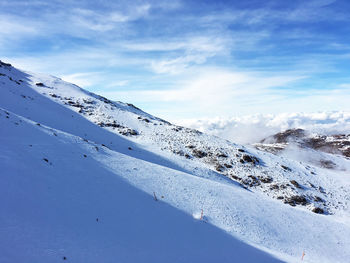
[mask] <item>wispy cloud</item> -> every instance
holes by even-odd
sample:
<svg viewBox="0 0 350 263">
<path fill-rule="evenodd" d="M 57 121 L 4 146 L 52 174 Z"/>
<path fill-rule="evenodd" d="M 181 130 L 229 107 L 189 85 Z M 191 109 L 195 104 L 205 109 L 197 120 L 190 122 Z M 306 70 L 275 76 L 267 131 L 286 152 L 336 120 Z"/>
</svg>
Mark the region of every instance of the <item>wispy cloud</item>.
<svg viewBox="0 0 350 263">
<path fill-rule="evenodd" d="M 169 109 L 173 105 L 187 110 L 185 113 L 188 117 L 193 115 L 210 116 L 227 116 L 231 115 L 235 112 L 249 112 L 249 110 L 260 110 L 263 105 L 267 103 L 272 103 L 289 96 L 288 91 L 284 92 L 278 92 L 274 88 L 285 87 L 292 83 L 302 80 L 305 76 L 290 75 L 270 76 L 255 72 L 241 72 L 229 71 L 217 68 L 207 68 L 197 71 L 192 69 L 185 79 L 175 82 L 172 88 L 159 90 L 145 90 L 111 91 L 103 92 L 104 95 L 113 98 L 122 98 L 126 100 L 136 100 L 137 103 L 167 103 Z M 158 109 L 159 114 L 163 113 L 161 109 Z M 170 116 L 174 119 L 177 116 Z M 175 112 L 180 115 L 178 110 Z M 200 114 L 197 110 L 200 109 Z"/>
<path fill-rule="evenodd" d="M 79 86 L 89 88 L 101 82 L 103 78 L 103 74 L 100 72 L 89 72 L 87 73 L 77 73 L 65 75 L 62 75 L 61 78 L 65 81 L 79 85 Z"/>
<path fill-rule="evenodd" d="M 254 112 L 280 112 L 281 108 L 287 111 L 303 110 L 314 111 L 320 109 L 347 109 L 348 89 L 344 83 L 350 83 L 350 78 L 347 74 L 349 63 L 348 46 L 350 31 L 346 25 L 350 18 L 346 11 L 350 4 L 340 1 L 329 0 L 280 2 L 276 1 L 231 1 L 218 4 L 199 1 L 119 1 L 41 1 L 0 1 L 0 22 L 3 27 L 0 31 L 0 57 L 25 69 L 53 74 L 118 100 L 125 100 L 138 104 L 145 109 L 166 118 L 178 119 L 186 117 L 247 114 Z"/>
<path fill-rule="evenodd" d="M 73 10 L 70 18 L 73 25 L 80 26 L 89 30 L 105 32 L 114 29 L 121 23 L 125 23 L 139 19 L 148 15 L 151 5 L 149 4 L 142 4 L 144 5 L 135 6 L 134 8 L 121 11 L 103 12 L 99 12 L 89 9 L 85 9 L 77 8 Z"/>
</svg>

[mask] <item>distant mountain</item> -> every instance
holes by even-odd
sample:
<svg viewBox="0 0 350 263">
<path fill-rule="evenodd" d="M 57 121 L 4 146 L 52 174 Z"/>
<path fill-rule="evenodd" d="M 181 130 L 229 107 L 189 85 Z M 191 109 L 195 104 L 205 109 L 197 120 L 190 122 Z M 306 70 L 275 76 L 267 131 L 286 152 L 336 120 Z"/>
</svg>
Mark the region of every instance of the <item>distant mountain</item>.
<svg viewBox="0 0 350 263">
<path fill-rule="evenodd" d="M 293 140 L 298 146 L 323 151 L 329 150 L 347 156 L 349 136 L 316 137 L 301 130 L 290 130 L 266 139 L 255 146 L 262 151 L 235 143 L 191 129 L 175 125 L 147 113 L 131 104 L 112 101 L 52 76 L 21 71 L 4 62 L 0 62 L 0 144 L 0 167 L 3 184 L 0 189 L 6 207 L 0 218 L 5 233 L 0 240 L 10 252 L 0 257 L 5 262 L 23 261 L 26 256 L 32 261 L 50 262 L 61 256 L 81 262 L 109 262 L 121 255 L 120 262 L 127 262 L 170 262 L 231 262 L 234 254 L 242 262 L 272 262 L 276 260 L 258 248 L 289 262 L 297 261 L 305 249 L 307 262 L 342 262 L 349 257 L 350 234 L 349 217 L 349 178 L 339 170 L 329 170 L 313 164 L 274 154 L 283 149 Z M 134 243 L 138 244 L 138 252 L 128 259 Z M 223 229 L 233 237 L 228 238 L 211 225 Z M 171 239 L 165 234 L 168 229 L 176 230 Z M 211 224 L 199 225 L 192 217 Z M 350 161 L 342 157 L 342 164 L 348 165 Z M 184 253 L 184 257 L 179 257 L 177 252 Z"/>
<path fill-rule="evenodd" d="M 339 168 L 337 164 L 331 160 L 335 156 L 342 156 L 346 159 L 350 159 L 350 134 L 344 134 L 324 135 L 316 133 L 312 133 L 302 129 L 289 129 L 283 132 L 280 132 L 264 139 L 259 143 L 253 145 L 258 149 L 273 153 L 279 154 L 283 151 L 287 150 L 291 147 L 297 147 L 299 151 L 306 150 L 314 150 L 320 154 L 320 159 L 314 163 L 314 164 L 324 168 L 335 169 Z M 325 155 L 320 153 L 327 153 L 332 155 Z"/>
</svg>

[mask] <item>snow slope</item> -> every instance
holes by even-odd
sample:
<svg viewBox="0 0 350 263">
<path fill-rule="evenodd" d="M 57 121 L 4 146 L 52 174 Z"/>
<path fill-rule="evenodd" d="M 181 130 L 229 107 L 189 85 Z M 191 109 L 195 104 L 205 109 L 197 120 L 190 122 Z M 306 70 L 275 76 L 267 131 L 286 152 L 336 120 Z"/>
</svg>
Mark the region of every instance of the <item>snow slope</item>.
<svg viewBox="0 0 350 263">
<path fill-rule="evenodd" d="M 164 173 L 169 176 L 176 172 L 170 169 L 162 169 L 158 166 L 115 152 L 114 164 L 117 168 L 112 172 L 98 159 L 107 153 L 103 149 L 96 151 L 94 143 L 83 141 L 79 138 L 53 129 L 41 126 L 0 110 L 1 178 L 0 195 L 2 211 L 0 217 L 0 245 L 1 249 L 0 262 L 61 262 L 66 258 L 67 262 L 224 262 L 230 262 L 234 259 L 243 259 L 249 262 L 279 262 L 270 256 L 230 236 L 208 224 L 198 221 L 161 201 L 155 202 L 152 197 L 127 184 L 122 178 L 129 173 L 128 168 L 135 167 L 144 173 Z"/>
<path fill-rule="evenodd" d="M 22 261 L 37 262 L 41 256 L 45 262 L 74 258 L 76 262 L 109 262 L 119 257 L 121 262 L 231 262 L 235 260 L 246 262 L 272 262 L 277 260 L 259 250 L 259 248 L 288 262 L 298 262 L 304 250 L 304 262 L 345 262 L 350 256 L 350 241 L 348 175 L 327 171 L 267 153 L 248 148 L 186 128 L 175 126 L 141 111 L 132 105 L 110 101 L 51 76 L 23 72 L 2 63 L 0 70 L 0 111 L 1 128 L 0 169 L 4 172 L 1 193 L 6 213 L 1 214 L 1 232 L 0 243 L 8 252 L 2 256 L 4 262 Z M 296 195 L 305 197 L 306 203 L 299 205 L 288 199 Z M 325 209 L 326 215 L 310 212 L 316 205 Z M 273 185 L 286 185 L 285 189 L 271 190 Z M 289 206 L 278 200 L 281 195 L 286 202 L 297 207 Z M 292 179 L 297 180 L 301 187 L 289 184 Z M 204 220 L 194 220 L 199 217 L 203 210 Z M 316 195 L 324 201 L 316 201 Z M 158 201 L 153 200 L 155 194 Z"/>
</svg>

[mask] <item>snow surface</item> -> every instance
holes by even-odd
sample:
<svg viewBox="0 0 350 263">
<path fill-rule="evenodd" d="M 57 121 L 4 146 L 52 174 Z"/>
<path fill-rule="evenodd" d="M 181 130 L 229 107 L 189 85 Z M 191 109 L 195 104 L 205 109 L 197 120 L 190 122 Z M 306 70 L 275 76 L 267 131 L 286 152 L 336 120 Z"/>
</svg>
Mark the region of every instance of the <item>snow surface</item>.
<svg viewBox="0 0 350 263">
<path fill-rule="evenodd" d="M 0 198 L 3 210 L 0 216 L 0 246 L 4 252 L 0 256 L 0 262 L 60 262 L 64 260 L 78 262 L 278 262 L 277 258 L 290 262 L 300 262 L 304 250 L 304 262 L 347 262 L 350 257 L 350 226 L 348 202 L 349 176 L 343 173 L 324 172 L 318 168 L 245 147 L 188 129 L 172 125 L 148 114 L 130 105 L 118 102 L 112 102 L 51 76 L 23 72 L 9 66 L 0 66 L 0 165 L 2 182 L 0 192 Z M 232 171 L 239 176 L 271 176 L 276 183 L 296 179 L 304 186 L 303 190 L 288 188 L 285 194 L 304 191 L 309 195 L 322 195 L 330 208 L 329 215 L 314 214 L 310 210 L 314 205 L 292 207 L 274 199 L 279 193 L 271 192 L 263 185 L 246 189 L 237 181 L 231 179 L 229 175 Z M 202 158 L 194 157 L 194 150 L 185 146 L 194 146 L 198 149 L 226 154 L 230 157 L 218 157 L 217 164 L 229 158 L 233 167 L 221 173 L 214 170 L 209 155 Z M 263 163 L 257 166 L 239 163 L 239 148 L 256 157 Z M 323 194 L 306 185 L 310 182 L 327 190 Z M 283 171 L 281 164 L 287 165 L 292 171 Z M 138 135 L 130 135 L 134 129 Z M 317 174 L 311 177 L 310 170 Z M 203 221 L 198 219 L 203 212 Z"/>
<path fill-rule="evenodd" d="M 131 186 L 122 178 L 129 173 L 128 168 L 137 167 L 138 171 L 133 170 L 135 175 L 141 172 L 151 177 L 153 173 L 165 172 L 169 176 L 176 172 L 118 153 L 113 160 L 116 169 L 112 171 L 107 168 L 104 163 L 97 160 L 106 154 L 105 150 L 96 151 L 94 143 L 83 141 L 77 137 L 41 126 L 18 117 L 12 113 L 8 115 L 1 111 L 0 122 L 1 127 L 0 140 L 1 147 L 0 164 L 2 183 L 0 187 L 0 195 L 2 211 L 0 217 L 0 245 L 1 249 L 0 262 L 62 262 L 65 256 L 68 262 L 231 262 L 235 260 L 243 260 L 249 262 L 279 262 L 271 256 L 228 235 L 219 229 L 194 219 L 189 215 L 171 207 L 162 201 L 154 201 L 152 197 Z"/>
</svg>

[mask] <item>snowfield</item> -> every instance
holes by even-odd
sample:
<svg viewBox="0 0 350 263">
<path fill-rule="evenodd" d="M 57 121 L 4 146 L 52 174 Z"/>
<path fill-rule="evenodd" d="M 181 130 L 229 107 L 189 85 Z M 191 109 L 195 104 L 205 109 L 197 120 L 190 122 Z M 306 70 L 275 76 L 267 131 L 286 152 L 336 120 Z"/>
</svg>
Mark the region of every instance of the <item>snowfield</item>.
<svg viewBox="0 0 350 263">
<path fill-rule="evenodd" d="M 132 105 L 108 100 L 52 76 L 24 72 L 2 62 L 0 68 L 0 165 L 1 173 L 0 196 L 2 211 L 0 218 L 0 262 L 236 262 L 300 262 L 304 252 L 303 262 L 350 262 L 349 175 L 346 171 L 333 171 L 240 145 L 190 129 L 174 125 L 146 113 Z"/>
</svg>

